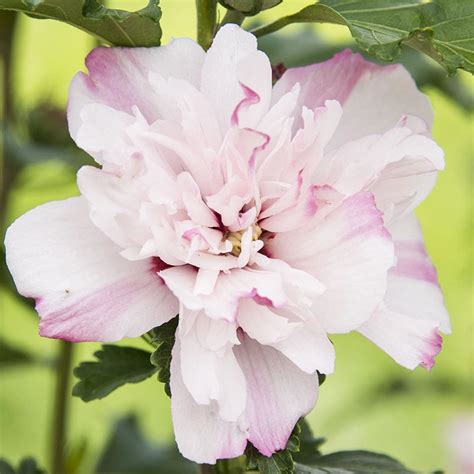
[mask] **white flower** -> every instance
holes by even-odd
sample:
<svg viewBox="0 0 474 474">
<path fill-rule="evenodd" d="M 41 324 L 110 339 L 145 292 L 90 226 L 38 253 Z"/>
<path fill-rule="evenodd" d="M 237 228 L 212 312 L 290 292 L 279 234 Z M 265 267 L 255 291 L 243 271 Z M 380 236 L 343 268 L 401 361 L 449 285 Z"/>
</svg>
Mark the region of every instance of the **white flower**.
<svg viewBox="0 0 474 474">
<path fill-rule="evenodd" d="M 334 370 L 334 349 L 326 334 L 358 330 L 407 368 L 431 367 L 442 342 L 437 329 L 450 330 L 434 269 L 426 253 L 418 223 L 412 211 L 430 192 L 438 170 L 444 167 L 442 150 L 429 137 L 432 116 L 429 104 L 402 66 L 379 67 L 346 50 L 325 63 L 288 70 L 273 88 L 270 60 L 257 49 L 256 38 L 235 26 L 223 26 L 207 54 L 192 40 L 179 39 L 162 48 L 97 48 L 88 57 L 89 76 L 79 73 L 72 82 L 69 103 L 70 132 L 78 145 L 94 157 L 102 168 L 84 167 L 77 173 L 81 197 L 40 206 L 13 223 L 6 240 L 9 267 L 21 294 L 36 298 L 42 336 L 78 341 L 111 341 L 140 335 L 179 314 L 180 319 L 171 368 L 172 411 L 177 442 L 183 455 L 201 464 L 241 455 L 249 439 L 264 456 L 284 448 L 297 420 L 313 409 L 318 393 L 317 371 L 327 374 Z"/>
</svg>

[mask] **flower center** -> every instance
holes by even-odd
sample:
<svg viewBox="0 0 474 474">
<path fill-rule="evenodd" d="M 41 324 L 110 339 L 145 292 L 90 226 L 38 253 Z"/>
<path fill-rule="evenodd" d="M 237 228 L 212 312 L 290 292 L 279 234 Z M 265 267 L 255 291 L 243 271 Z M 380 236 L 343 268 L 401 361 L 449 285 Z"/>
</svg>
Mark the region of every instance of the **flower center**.
<svg viewBox="0 0 474 474">
<path fill-rule="evenodd" d="M 247 232 L 248 228 L 238 232 L 229 232 L 225 235 L 224 240 L 229 240 L 232 244 L 232 249 L 230 253 L 235 256 L 239 256 L 241 252 L 241 243 L 243 235 Z M 262 230 L 259 225 L 255 223 L 252 226 L 252 241 L 257 241 L 262 233 Z"/>
</svg>

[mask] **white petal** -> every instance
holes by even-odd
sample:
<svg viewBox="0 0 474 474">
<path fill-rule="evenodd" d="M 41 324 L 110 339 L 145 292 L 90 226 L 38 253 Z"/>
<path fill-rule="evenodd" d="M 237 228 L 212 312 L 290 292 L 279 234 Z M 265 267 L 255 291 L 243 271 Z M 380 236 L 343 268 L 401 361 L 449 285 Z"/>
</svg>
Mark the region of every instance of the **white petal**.
<svg viewBox="0 0 474 474">
<path fill-rule="evenodd" d="M 101 103 L 132 115 L 132 109 L 136 106 L 149 121 L 157 120 L 157 98 L 148 82 L 149 72 L 154 71 L 165 77 L 183 78 L 197 86 L 205 53 L 199 45 L 190 39 L 177 39 L 164 46 L 152 48 L 122 48 L 118 47 L 110 48 L 101 47 L 93 50 L 86 59 L 86 64 L 89 71 L 89 75 L 82 73 L 77 74 L 71 84 L 69 92 L 68 109 L 68 119 L 71 136 L 76 140 L 77 133 L 82 123 L 80 113 L 85 104 L 96 103 Z"/>
<path fill-rule="evenodd" d="M 270 347 L 261 345 L 242 333 L 241 338 L 242 345 L 234 347 L 234 352 L 246 378 L 248 389 L 248 397 L 246 413 L 250 424 L 249 433 L 249 439 L 256 448 L 265 456 L 271 456 L 275 451 L 284 449 L 297 421 L 311 410 L 316 402 L 318 394 L 318 375 L 308 375 L 300 370 L 278 351 Z"/>
<path fill-rule="evenodd" d="M 294 232 L 277 234 L 275 238 L 267 242 L 267 249 L 273 257 L 283 260 L 293 267 L 304 271 L 314 276 L 325 286 L 326 290 L 314 300 L 311 310 L 327 332 L 347 332 L 355 329 L 368 319 L 384 297 L 388 270 L 394 263 L 393 245 L 390 236 L 384 227 L 381 212 L 376 208 L 373 196 L 369 193 L 358 193 L 345 201 L 322 219 L 316 214 L 314 222 Z"/>
<path fill-rule="evenodd" d="M 86 201 L 81 198 L 72 198 L 66 201 L 50 202 L 27 213 L 12 224 L 6 235 L 7 262 L 20 294 L 36 299 L 38 313 L 41 317 L 40 332 L 44 336 L 75 341 L 112 341 L 127 337 L 136 337 L 174 317 L 178 309 L 177 301 L 156 274 L 157 268 L 153 259 L 131 262 L 119 256 L 120 249 L 101 233 L 90 221 Z"/>
<path fill-rule="evenodd" d="M 420 365 L 430 370 L 434 364 L 434 358 L 441 350 L 442 339 L 438 331 L 438 324 L 433 321 L 411 318 L 391 311 L 381 306 L 368 321 L 357 330 L 385 351 L 398 363 L 406 368 L 413 369 Z"/>
<path fill-rule="evenodd" d="M 222 133 L 226 131 L 231 125 L 231 119 L 234 112 L 238 115 L 238 123 L 240 127 L 254 127 L 267 110 L 269 105 L 272 87 L 270 62 L 265 54 L 257 50 L 257 42 L 255 37 L 236 26 L 228 24 L 221 28 L 214 39 L 213 44 L 207 53 L 202 71 L 201 90 L 211 101 L 219 118 Z M 255 101 L 247 100 L 246 93 L 250 89 L 255 96 Z"/>
<path fill-rule="evenodd" d="M 179 450 L 184 457 L 198 463 L 214 464 L 219 459 L 235 458 L 243 454 L 247 443 L 246 427 L 241 423 L 224 421 L 220 418 L 217 403 L 213 402 L 207 405 L 199 405 L 195 401 L 182 381 L 179 340 L 174 345 L 172 356 L 170 386 L 172 395 L 171 403 L 174 432 Z"/>
<path fill-rule="evenodd" d="M 389 228 L 395 243 L 395 253 L 397 260 L 396 266 L 389 271 L 387 293 L 385 299 L 385 304 L 390 310 L 412 318 L 425 320 L 437 324 L 443 332 L 450 333 L 450 318 L 445 306 L 442 293 L 438 283 L 436 271 L 426 251 L 420 226 L 415 216 L 412 214 L 407 217 L 393 224 Z"/>
<path fill-rule="evenodd" d="M 196 402 L 201 405 L 208 405 L 213 401 L 217 402 L 220 417 L 226 421 L 237 421 L 244 410 L 246 405 L 246 383 L 241 369 L 238 364 L 232 351 L 233 344 L 237 342 L 235 325 L 222 320 L 216 321 L 211 320 L 201 313 L 196 318 L 193 329 L 184 334 L 180 334 L 180 354 L 182 378 L 184 383 Z M 186 318 L 186 311 L 179 317 Z"/>
<path fill-rule="evenodd" d="M 305 106 L 310 109 L 322 106 L 325 100 L 334 99 L 340 102 L 343 107 L 343 115 L 342 120 L 329 146 L 335 148 L 341 144 L 370 134 L 381 133 L 395 126 L 402 116 L 409 114 L 422 118 L 431 129 L 433 114 L 429 101 L 417 88 L 412 78 L 402 65 L 380 66 L 366 60 L 359 54 L 353 54 L 349 49 L 336 55 L 328 61 L 298 68 L 288 69 L 275 86 L 272 99 L 273 103 L 293 88 L 296 83 L 300 83 L 299 107 Z"/>
</svg>

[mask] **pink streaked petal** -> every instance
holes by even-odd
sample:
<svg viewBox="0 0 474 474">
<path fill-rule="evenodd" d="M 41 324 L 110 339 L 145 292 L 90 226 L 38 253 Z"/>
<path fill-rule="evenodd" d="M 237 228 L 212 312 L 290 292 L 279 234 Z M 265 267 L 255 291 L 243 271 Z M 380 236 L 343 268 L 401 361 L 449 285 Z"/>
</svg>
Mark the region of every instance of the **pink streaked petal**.
<svg viewBox="0 0 474 474">
<path fill-rule="evenodd" d="M 349 96 L 353 88 L 364 73 L 377 69 L 375 64 L 364 60 L 361 55 L 352 53 L 349 49 L 337 54 L 329 60 L 321 63 L 295 68 L 288 69 L 274 87 L 272 99 L 273 104 L 284 94 L 291 90 L 295 83 L 299 83 L 301 88 L 298 104 L 301 109 L 303 105 L 313 110 L 324 105 L 325 100 L 332 99 L 343 103 Z"/>
<path fill-rule="evenodd" d="M 241 332 L 240 338 L 242 345 L 234 347 L 234 352 L 246 378 L 248 389 L 246 415 L 250 424 L 248 438 L 257 449 L 265 456 L 270 456 L 275 452 L 285 448 L 292 431 L 299 418 L 306 415 L 315 405 L 318 394 L 318 375 L 308 375 L 300 370 L 278 351 L 270 347 L 261 345 Z"/>
<path fill-rule="evenodd" d="M 260 222 L 259 224 L 261 228 L 271 232 L 286 232 L 295 230 L 307 224 L 316 213 L 318 209 L 318 200 L 317 196 L 318 190 L 318 186 L 314 185 L 310 185 L 302 192 L 296 204 L 293 206 Z"/>
<path fill-rule="evenodd" d="M 177 39 L 172 41 L 168 45 L 158 48 L 96 48 L 89 55 L 85 61 L 90 75 L 80 73 L 75 76 L 70 86 L 68 104 L 68 121 L 71 134 L 74 140 L 81 124 L 80 111 L 86 104 L 99 103 L 107 105 L 121 111 L 131 114 L 133 106 L 137 106 L 143 115 L 150 121 L 157 120 L 157 98 L 147 80 L 150 71 L 155 71 L 166 77 L 172 76 L 185 79 L 198 85 L 201 68 L 205 54 L 201 47 L 191 40 L 187 39 Z"/>
<path fill-rule="evenodd" d="M 365 60 L 360 54 L 354 54 L 349 50 L 345 50 L 329 60 L 322 63 L 287 70 L 276 84 L 273 91 L 272 102 L 274 103 L 297 83 L 301 86 L 298 107 L 305 106 L 310 109 L 322 106 L 325 100 L 332 99 L 339 101 L 343 107 L 344 113 L 339 127 L 329 145 L 331 149 L 344 143 L 370 134 L 383 132 L 395 126 L 401 116 L 410 115 L 419 117 L 427 123 L 429 130 L 431 127 L 433 114 L 428 100 L 417 88 L 413 80 L 403 66 L 398 65 L 380 66 Z M 301 123 L 297 122 L 294 126 L 299 127 Z"/>
<path fill-rule="evenodd" d="M 369 318 L 384 296 L 386 289 L 387 272 L 394 263 L 394 251 L 390 236 L 383 224 L 382 214 L 375 205 L 373 196 L 369 193 L 359 193 L 334 206 L 328 206 L 322 218 L 318 219 L 318 212 L 309 224 L 295 231 L 277 234 L 272 240 L 267 241 L 266 248 L 273 257 L 283 260 L 293 267 L 311 274 L 321 282 L 326 289 L 321 295 L 314 299 L 311 309 L 327 332 L 347 332 L 356 328 Z"/>
<path fill-rule="evenodd" d="M 171 366 L 171 373 L 170 386 L 172 395 L 171 404 L 173 423 L 175 436 L 179 450 L 184 457 L 198 463 L 214 464 L 219 459 L 225 459 L 238 457 L 243 453 L 247 444 L 247 428 L 243 422 L 229 422 L 222 420 L 218 412 L 217 403 L 213 402 L 207 405 L 200 405 L 196 403 L 183 382 L 181 368 L 179 339 L 173 347 Z M 204 444 L 203 439 L 207 440 Z"/>
<path fill-rule="evenodd" d="M 152 259 L 130 262 L 119 255 L 120 248 L 107 239 L 89 220 L 87 204 L 83 198 L 73 198 L 68 200 L 49 203 L 34 209 L 17 220 L 9 229 L 6 237 L 7 261 L 20 294 L 37 299 L 37 310 L 41 317 L 40 330 L 41 335 L 75 341 L 114 341 L 126 337 L 136 337 L 174 317 L 178 310 L 177 300 L 169 291 L 156 273 L 156 260 Z"/>
<path fill-rule="evenodd" d="M 225 226 L 237 225 L 241 216 L 240 212 L 243 207 L 251 198 L 251 190 L 248 182 L 234 175 L 217 193 L 207 197 L 206 199 L 207 205 L 221 216 L 222 222 Z"/>
<path fill-rule="evenodd" d="M 280 276 L 276 273 L 243 269 L 234 269 L 226 273 L 220 273 L 213 291 L 211 295 L 195 295 L 194 290 L 198 270 L 188 265 L 166 269 L 159 274 L 164 280 L 166 284 L 179 300 L 183 304 L 190 310 L 204 310 L 209 317 L 215 319 L 224 319 L 233 322 L 237 315 L 239 301 L 244 298 L 251 298 L 261 303 L 270 304 L 275 307 L 282 307 L 286 302 L 286 297 Z"/>
<path fill-rule="evenodd" d="M 224 134 L 231 125 L 231 118 L 235 109 L 246 95 L 241 86 L 242 83 L 260 97 L 260 102 L 239 112 L 239 127 L 254 127 L 268 108 L 272 86 L 270 62 L 265 54 L 257 50 L 257 42 L 255 37 L 236 26 L 228 24 L 219 29 L 210 48 L 207 53 L 202 71 L 201 84 L 201 91 L 206 95 L 213 105 L 220 122 L 221 130 Z"/>
<path fill-rule="evenodd" d="M 408 127 L 391 128 L 382 135 L 369 135 L 354 141 L 348 142 L 329 154 L 316 170 L 314 178 L 317 183 L 329 184 L 342 193 L 349 195 L 366 189 L 375 195 L 377 205 L 385 214 L 386 223 L 407 213 L 420 203 L 429 193 L 434 183 L 436 172 L 444 167 L 443 152 L 434 142 L 425 136 L 416 134 Z"/>
<path fill-rule="evenodd" d="M 429 321 L 407 317 L 401 314 L 391 311 L 382 305 L 366 323 L 360 327 L 358 331 L 385 351 L 398 363 L 406 368 L 413 369 L 420 365 L 430 371 L 434 365 L 434 358 L 441 351 L 442 339 L 438 331 L 438 324 L 433 321 Z"/>
<path fill-rule="evenodd" d="M 245 96 L 237 105 L 232 114 L 231 119 L 231 126 L 239 126 L 239 114 L 243 109 L 259 103 L 260 99 L 259 95 L 254 91 L 245 85 L 241 83 L 240 85 L 245 95 Z"/>
<path fill-rule="evenodd" d="M 374 133 L 382 133 L 396 125 L 402 117 L 409 115 L 415 116 L 424 121 L 428 130 L 431 130 L 433 119 L 433 111 L 429 100 L 418 88 L 407 70 L 401 65 L 394 65 L 382 66 L 371 64 L 354 86 L 346 100 L 342 103 L 343 109 L 343 115 L 339 126 L 333 138 L 327 148 L 335 148 L 341 144 Z M 376 102 L 372 99 L 377 96 Z"/>
<path fill-rule="evenodd" d="M 185 208 L 190 218 L 191 219 L 198 224 L 209 227 L 218 227 L 218 221 L 215 215 L 207 206 L 202 199 L 200 190 L 190 173 L 184 172 L 178 175 L 177 181 Z"/>
<path fill-rule="evenodd" d="M 415 216 L 411 214 L 406 217 L 390 225 L 389 229 L 395 243 L 395 253 L 397 260 L 395 267 L 391 269 L 388 275 L 388 284 L 385 304 L 390 310 L 411 318 L 426 320 L 438 325 L 444 333 L 450 333 L 450 319 L 444 303 L 443 296 L 437 280 L 436 271 L 426 251 L 420 226 Z"/>
</svg>

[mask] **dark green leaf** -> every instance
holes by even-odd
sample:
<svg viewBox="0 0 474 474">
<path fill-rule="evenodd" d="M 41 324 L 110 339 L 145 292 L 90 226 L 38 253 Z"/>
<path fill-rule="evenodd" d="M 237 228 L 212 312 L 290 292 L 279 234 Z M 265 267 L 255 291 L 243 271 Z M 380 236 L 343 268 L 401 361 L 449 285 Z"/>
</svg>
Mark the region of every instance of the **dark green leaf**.
<svg viewBox="0 0 474 474">
<path fill-rule="evenodd" d="M 35 362 L 31 354 L 13 346 L 8 343 L 3 339 L 0 339 L 0 369 L 6 368 L 18 365 L 31 364 Z"/>
<path fill-rule="evenodd" d="M 231 459 L 223 460 L 218 460 L 214 468 L 215 474 L 243 474 L 247 472 L 246 467 L 246 461 L 245 456 L 239 456 L 241 457 Z"/>
<path fill-rule="evenodd" d="M 304 464 L 311 464 L 316 459 L 321 456 L 319 449 L 326 439 L 322 438 L 316 438 L 307 422 L 303 417 L 298 424 L 300 428 L 299 439 L 299 451 L 293 455 L 295 461 Z"/>
<path fill-rule="evenodd" d="M 147 6 L 135 12 L 106 8 L 97 0 L 0 0 L 0 9 L 21 11 L 37 18 L 55 19 L 69 24 L 87 32 L 112 45 L 133 47 L 138 46 L 160 46 L 161 34 L 160 22 L 161 10 L 158 5 L 160 0 L 150 0 Z"/>
<path fill-rule="evenodd" d="M 428 55 L 445 66 L 452 74 L 458 67 L 474 73 L 474 2 L 469 0 L 322 0 L 320 2 L 307 6 L 297 13 L 280 19 L 268 25 L 254 30 L 255 34 L 259 36 L 273 32 L 291 23 L 306 22 L 322 22 L 345 25 L 349 28 L 360 48 L 384 61 L 392 61 L 399 56 L 402 44 L 406 44 Z"/>
<path fill-rule="evenodd" d="M 297 463 L 295 469 L 296 474 L 322 474 L 324 473 L 341 474 L 414 474 L 415 471 L 410 470 L 394 459 L 388 456 L 381 454 L 364 451 L 343 451 L 319 457 L 309 466 Z"/>
<path fill-rule="evenodd" d="M 283 450 L 277 452 L 268 458 L 264 456 L 259 456 L 257 460 L 257 464 L 259 472 L 263 474 L 292 474 L 294 471 L 294 463 L 291 454 L 288 450 Z"/>
<path fill-rule="evenodd" d="M 44 470 L 39 468 L 35 460 L 32 458 L 27 457 L 22 460 L 16 470 L 4 459 L 0 459 L 0 474 L 47 474 Z"/>
<path fill-rule="evenodd" d="M 19 467 L 18 468 L 18 474 L 45 474 L 44 470 L 39 468 L 37 465 L 36 461 L 32 458 L 24 458 L 20 463 Z"/>
<path fill-rule="evenodd" d="M 92 159 L 86 153 L 74 146 L 57 146 L 53 144 L 39 143 L 21 137 L 12 127 L 4 127 L 4 142 L 7 160 L 11 166 L 18 168 L 32 164 L 36 164 L 48 161 L 59 161 L 75 169 L 87 164 L 93 164 Z M 3 124 L 0 121 L 0 128 Z"/>
<path fill-rule="evenodd" d="M 97 362 L 82 362 L 79 366 L 74 369 L 74 374 L 80 381 L 73 387 L 73 395 L 79 397 L 84 401 L 89 401 L 103 398 L 119 387 L 127 383 L 136 383 L 144 380 L 154 374 L 157 369 L 150 362 L 150 353 L 139 349 L 110 345 L 103 345 L 101 349 L 94 354 L 98 360 Z"/>
<path fill-rule="evenodd" d="M 299 437 L 301 429 L 299 423 L 297 423 L 288 441 L 286 448 L 275 453 L 270 457 L 264 456 L 249 442 L 246 451 L 248 469 L 258 470 L 260 473 L 269 474 L 290 474 L 294 472 L 294 463 L 292 453 L 297 453 L 300 449 L 300 442 Z"/>
<path fill-rule="evenodd" d="M 228 9 L 237 11 L 247 16 L 253 16 L 257 14 L 261 11 L 272 8 L 279 4 L 284 0 L 219 0 L 219 3 Z"/>
<path fill-rule="evenodd" d="M 15 474 L 15 470 L 13 468 L 6 460 L 2 459 L 0 459 L 0 474 Z"/>
<path fill-rule="evenodd" d="M 118 421 L 114 430 L 99 460 L 95 473 L 101 473 L 154 474 L 158 472 L 162 474 L 195 474 L 195 465 L 181 457 L 175 446 L 165 447 L 153 446 L 144 438 L 139 429 L 136 418 L 131 415 Z"/>
<path fill-rule="evenodd" d="M 151 363 L 158 368 L 158 379 L 165 384 L 165 391 L 169 397 L 171 396 L 170 387 L 169 385 L 170 377 L 171 353 L 175 342 L 175 335 L 178 323 L 178 317 L 176 317 L 159 327 L 154 329 L 150 332 L 152 344 L 157 345 L 157 348 L 150 358 Z"/>
</svg>

